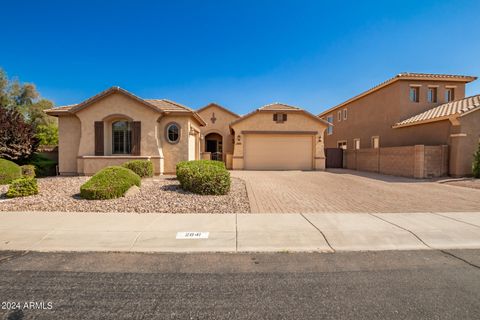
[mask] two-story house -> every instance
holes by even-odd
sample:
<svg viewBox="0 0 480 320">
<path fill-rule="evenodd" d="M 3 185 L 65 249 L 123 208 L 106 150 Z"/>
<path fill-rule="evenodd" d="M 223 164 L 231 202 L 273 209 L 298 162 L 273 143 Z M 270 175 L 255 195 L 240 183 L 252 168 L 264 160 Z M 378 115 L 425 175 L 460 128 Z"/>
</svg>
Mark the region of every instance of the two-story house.
<svg viewBox="0 0 480 320">
<path fill-rule="evenodd" d="M 422 145 L 430 146 L 449 145 L 449 173 L 454 176 L 467 175 L 471 172 L 471 162 L 474 151 L 478 145 L 480 133 L 480 112 L 474 112 L 480 109 L 478 96 L 465 98 L 465 84 L 478 79 L 473 76 L 408 73 L 402 73 L 354 97 L 319 114 L 319 116 L 332 124 L 327 130 L 325 137 L 325 144 L 326 148 L 360 149 Z"/>
</svg>

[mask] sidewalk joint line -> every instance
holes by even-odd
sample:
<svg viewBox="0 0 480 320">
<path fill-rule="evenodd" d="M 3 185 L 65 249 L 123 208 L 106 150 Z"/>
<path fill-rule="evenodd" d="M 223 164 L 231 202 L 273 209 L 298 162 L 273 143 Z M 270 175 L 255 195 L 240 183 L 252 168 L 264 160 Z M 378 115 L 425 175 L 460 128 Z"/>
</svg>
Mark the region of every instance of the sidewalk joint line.
<svg viewBox="0 0 480 320">
<path fill-rule="evenodd" d="M 480 228 L 480 226 L 472 223 L 456 219 L 455 218 L 443 215 L 441 213 L 433 212 L 429 212 L 431 213 L 435 215 L 436 215 L 453 220 L 464 224 L 470 225 L 475 227 Z"/>
<path fill-rule="evenodd" d="M 423 244 L 427 247 L 435 250 L 435 248 L 434 248 L 429 245 L 417 235 L 413 232 L 410 230 L 399 225 L 382 218 L 373 213 L 367 213 L 370 215 L 379 219 L 396 227 L 408 232 L 414 236 L 416 238 Z"/>
<path fill-rule="evenodd" d="M 235 213 L 235 252 L 238 252 L 238 213 Z"/>
<path fill-rule="evenodd" d="M 301 216 L 310 224 L 317 230 L 318 230 L 323 237 L 327 244 L 333 252 L 334 254 L 336 251 L 332 246 L 327 238 L 323 232 L 307 218 L 305 217 L 303 213 L 300 213 Z"/>
</svg>

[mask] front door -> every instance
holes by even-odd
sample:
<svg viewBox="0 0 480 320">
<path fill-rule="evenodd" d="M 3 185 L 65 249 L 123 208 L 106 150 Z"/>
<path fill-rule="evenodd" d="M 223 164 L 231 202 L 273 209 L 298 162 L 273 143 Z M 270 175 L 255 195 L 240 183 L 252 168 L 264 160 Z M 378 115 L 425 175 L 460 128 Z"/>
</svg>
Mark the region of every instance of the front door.
<svg viewBox="0 0 480 320">
<path fill-rule="evenodd" d="M 217 140 L 206 140 L 206 152 L 216 153 L 218 149 L 217 150 L 218 146 Z"/>
</svg>

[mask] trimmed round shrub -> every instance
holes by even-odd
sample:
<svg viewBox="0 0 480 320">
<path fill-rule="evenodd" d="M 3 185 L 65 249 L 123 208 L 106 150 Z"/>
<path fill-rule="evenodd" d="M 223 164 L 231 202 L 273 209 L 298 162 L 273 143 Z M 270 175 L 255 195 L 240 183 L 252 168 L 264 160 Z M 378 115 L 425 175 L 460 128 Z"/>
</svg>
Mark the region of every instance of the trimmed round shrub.
<svg viewBox="0 0 480 320">
<path fill-rule="evenodd" d="M 131 170 L 120 166 L 111 166 L 105 168 L 98 172 L 80 187 L 80 196 L 85 199 L 95 200 L 102 199 L 109 199 L 121 197 L 134 185 L 140 187 L 141 183 L 141 178 Z"/>
<path fill-rule="evenodd" d="M 5 159 L 0 159 L 0 185 L 5 184 L 9 184 L 12 180 L 17 179 L 22 177 L 22 170 L 20 166 L 13 162 Z"/>
<path fill-rule="evenodd" d="M 26 177 L 29 177 L 34 178 L 35 176 L 35 166 L 31 165 L 25 165 L 21 166 L 22 171 L 22 175 Z"/>
<path fill-rule="evenodd" d="M 27 196 L 34 195 L 38 194 L 38 189 L 37 180 L 32 177 L 22 177 L 12 181 L 6 194 L 8 198 L 22 197 Z"/>
<path fill-rule="evenodd" d="M 136 173 L 136 174 L 142 178 L 147 177 L 152 177 L 153 175 L 153 163 L 149 160 L 132 160 L 122 164 L 122 167 L 128 168 L 129 169 Z"/>
<path fill-rule="evenodd" d="M 223 195 L 229 192 L 231 183 L 230 174 L 226 169 L 224 163 L 219 161 L 203 160 L 198 160 L 194 161 L 187 161 L 178 163 L 176 167 L 176 173 L 182 189 L 195 193 L 205 195 Z"/>
</svg>

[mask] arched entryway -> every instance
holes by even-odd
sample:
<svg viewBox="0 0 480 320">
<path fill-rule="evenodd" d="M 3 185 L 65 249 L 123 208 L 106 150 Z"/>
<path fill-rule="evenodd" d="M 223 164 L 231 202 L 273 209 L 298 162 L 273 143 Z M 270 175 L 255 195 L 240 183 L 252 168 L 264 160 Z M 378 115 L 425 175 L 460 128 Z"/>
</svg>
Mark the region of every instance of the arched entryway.
<svg viewBox="0 0 480 320">
<path fill-rule="evenodd" d="M 210 152 L 211 154 L 211 159 L 214 160 L 223 161 L 223 138 L 220 134 L 216 133 L 210 133 L 205 136 L 205 152 Z"/>
</svg>

